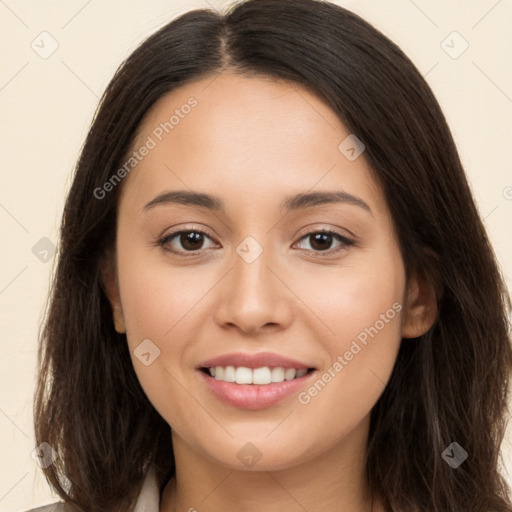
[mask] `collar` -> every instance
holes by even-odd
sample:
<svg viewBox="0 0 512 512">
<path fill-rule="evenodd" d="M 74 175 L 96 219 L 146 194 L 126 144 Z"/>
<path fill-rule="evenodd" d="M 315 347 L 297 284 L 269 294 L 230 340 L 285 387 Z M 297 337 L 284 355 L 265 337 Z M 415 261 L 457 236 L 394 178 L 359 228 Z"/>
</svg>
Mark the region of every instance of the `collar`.
<svg viewBox="0 0 512 512">
<path fill-rule="evenodd" d="M 153 464 L 148 471 L 144 481 L 136 503 L 133 512 L 160 512 L 160 498 L 155 469 Z M 70 510 L 69 506 L 61 502 L 59 502 L 28 510 L 25 512 L 67 512 Z"/>
<path fill-rule="evenodd" d="M 147 474 L 142 487 L 133 512 L 159 512 L 160 506 L 160 498 L 155 469 L 152 465 Z"/>
</svg>

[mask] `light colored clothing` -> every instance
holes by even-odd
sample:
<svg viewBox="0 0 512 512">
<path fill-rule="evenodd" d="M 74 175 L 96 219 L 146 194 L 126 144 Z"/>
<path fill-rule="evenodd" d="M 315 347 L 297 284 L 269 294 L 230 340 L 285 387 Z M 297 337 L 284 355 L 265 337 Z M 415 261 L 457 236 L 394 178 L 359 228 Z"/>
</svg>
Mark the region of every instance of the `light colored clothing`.
<svg viewBox="0 0 512 512">
<path fill-rule="evenodd" d="M 160 506 L 160 499 L 156 476 L 153 466 L 151 467 L 147 475 L 135 506 L 132 512 L 159 512 Z M 28 510 L 25 512 L 68 512 L 68 507 L 63 503 L 60 502 Z"/>
</svg>

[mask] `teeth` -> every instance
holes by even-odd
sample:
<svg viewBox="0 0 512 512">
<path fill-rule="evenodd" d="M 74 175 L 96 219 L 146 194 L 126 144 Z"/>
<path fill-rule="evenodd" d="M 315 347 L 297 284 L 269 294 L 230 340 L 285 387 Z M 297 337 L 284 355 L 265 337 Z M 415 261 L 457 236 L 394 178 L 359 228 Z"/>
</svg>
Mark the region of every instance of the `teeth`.
<svg viewBox="0 0 512 512">
<path fill-rule="evenodd" d="M 224 370 L 223 379 L 224 381 L 229 382 L 235 382 L 236 378 L 235 369 L 235 367 L 231 366 L 227 366 Z"/>
<path fill-rule="evenodd" d="M 290 380 L 294 379 L 296 374 L 296 370 L 292 368 L 293 369 L 286 369 L 284 375 L 285 380 Z"/>
<path fill-rule="evenodd" d="M 238 367 L 235 371 L 235 380 L 237 384 L 252 384 L 253 376 L 253 372 L 249 368 L 243 367 Z M 216 371 L 218 371 L 218 366 Z"/>
<path fill-rule="evenodd" d="M 285 373 L 285 372 L 284 368 L 280 367 L 276 367 L 272 369 L 271 374 L 271 380 L 276 383 L 284 381 Z"/>
<path fill-rule="evenodd" d="M 254 369 L 243 367 L 225 366 L 227 367 L 218 366 L 207 369 L 211 376 L 218 380 L 222 380 L 226 382 L 241 384 L 247 384 L 264 385 L 272 383 L 277 383 L 302 377 L 307 373 L 307 369 L 303 368 L 298 370 L 291 368 L 276 367 L 272 368 L 266 366 Z"/>
<path fill-rule="evenodd" d="M 257 368 L 252 371 L 252 383 L 260 385 L 266 384 L 270 384 L 272 381 L 271 375 L 271 371 L 269 367 L 263 367 L 261 368 Z"/>
</svg>

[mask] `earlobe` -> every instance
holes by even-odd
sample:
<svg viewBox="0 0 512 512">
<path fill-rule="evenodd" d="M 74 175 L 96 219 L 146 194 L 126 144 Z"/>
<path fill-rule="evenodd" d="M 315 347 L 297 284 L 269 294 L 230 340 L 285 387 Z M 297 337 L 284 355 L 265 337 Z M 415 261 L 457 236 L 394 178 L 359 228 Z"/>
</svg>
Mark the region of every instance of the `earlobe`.
<svg viewBox="0 0 512 512">
<path fill-rule="evenodd" d="M 113 317 L 114 325 L 116 332 L 121 333 L 125 333 L 126 331 L 124 319 L 124 315 L 121 307 L 117 305 L 112 307 L 113 311 Z"/>
<path fill-rule="evenodd" d="M 124 315 L 120 297 L 117 275 L 115 267 L 115 259 L 114 255 L 110 255 L 102 264 L 102 282 L 105 293 L 111 305 L 115 330 L 119 333 L 126 333 Z"/>
<path fill-rule="evenodd" d="M 435 321 L 437 316 L 437 299 L 435 290 L 433 285 L 426 280 L 416 276 L 412 276 L 407 286 L 404 313 L 402 319 L 402 338 L 415 338 L 424 334 L 431 328 Z"/>
</svg>

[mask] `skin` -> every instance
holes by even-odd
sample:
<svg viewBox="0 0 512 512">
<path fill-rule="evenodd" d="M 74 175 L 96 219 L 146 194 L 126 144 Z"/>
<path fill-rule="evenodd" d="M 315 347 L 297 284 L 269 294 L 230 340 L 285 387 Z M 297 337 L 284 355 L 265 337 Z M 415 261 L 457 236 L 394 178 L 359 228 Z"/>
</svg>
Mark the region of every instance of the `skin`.
<svg viewBox="0 0 512 512">
<path fill-rule="evenodd" d="M 177 471 L 164 490 L 160 511 L 225 511 L 276 512 L 342 510 L 360 512 L 373 510 L 365 498 L 364 461 L 371 411 L 389 380 L 402 338 L 418 337 L 429 329 L 436 315 L 434 291 L 418 278 L 406 275 L 388 207 L 363 155 L 351 162 L 337 148 L 350 133 L 323 100 L 297 85 L 226 73 L 181 87 L 161 98 L 142 121 L 132 149 L 138 149 L 160 123 L 194 96 L 199 104 L 164 137 L 123 181 L 119 205 L 115 263 L 105 269 L 105 279 L 117 331 L 126 333 L 135 371 L 150 401 L 171 427 Z M 316 368 L 316 374 L 304 387 L 306 391 L 351 345 L 356 336 L 377 321 L 396 302 L 403 307 L 308 404 L 300 404 L 295 394 L 274 406 L 259 410 L 243 410 L 223 403 L 209 392 L 196 368 L 204 360 L 226 353 L 271 351 L 303 361 Z M 343 190 L 367 202 L 372 213 L 356 205 L 341 203 L 325 204 L 283 214 L 278 205 L 284 198 L 300 192 Z M 164 192 L 186 189 L 218 195 L 226 204 L 225 214 L 190 205 L 163 204 L 144 210 L 144 206 Z M 157 243 L 161 237 L 181 229 L 200 229 L 208 234 L 193 256 L 176 256 Z M 251 236 L 264 248 L 260 256 L 249 264 L 235 250 L 246 236 Z M 148 337 L 160 349 L 160 356 L 146 367 L 133 352 Z M 348 247 L 333 237 L 320 247 L 310 235 L 329 228 L 357 241 Z M 249 442 L 256 446 L 262 457 L 252 468 L 243 464 L 236 453 Z M 188 254 L 178 235 L 166 247 Z M 373 512 L 384 510 L 377 500 Z"/>
</svg>

